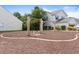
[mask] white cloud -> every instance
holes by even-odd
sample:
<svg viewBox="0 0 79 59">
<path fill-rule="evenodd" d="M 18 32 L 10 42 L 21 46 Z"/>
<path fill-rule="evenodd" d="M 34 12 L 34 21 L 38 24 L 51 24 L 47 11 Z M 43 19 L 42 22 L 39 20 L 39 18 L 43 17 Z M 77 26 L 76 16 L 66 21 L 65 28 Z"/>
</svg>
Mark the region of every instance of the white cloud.
<svg viewBox="0 0 79 59">
<path fill-rule="evenodd" d="M 61 9 L 63 10 L 67 13 L 69 17 L 72 17 L 79 18 L 79 8 L 74 6 L 65 6 Z M 53 11 L 53 10 L 49 10 L 45 8 L 42 9 L 49 12 Z M 54 9 L 54 10 L 58 10 L 59 9 Z"/>
<path fill-rule="evenodd" d="M 44 10 L 50 12 L 57 10 L 59 10 L 55 8 L 55 9 L 48 10 L 47 8 L 41 8 Z"/>
<path fill-rule="evenodd" d="M 52 11 L 45 8 L 43 8 L 44 11 L 50 12 Z"/>
<path fill-rule="evenodd" d="M 72 17 L 79 18 L 79 8 L 77 7 L 71 6 L 67 6 L 62 9 L 67 13 L 69 17 Z"/>
</svg>

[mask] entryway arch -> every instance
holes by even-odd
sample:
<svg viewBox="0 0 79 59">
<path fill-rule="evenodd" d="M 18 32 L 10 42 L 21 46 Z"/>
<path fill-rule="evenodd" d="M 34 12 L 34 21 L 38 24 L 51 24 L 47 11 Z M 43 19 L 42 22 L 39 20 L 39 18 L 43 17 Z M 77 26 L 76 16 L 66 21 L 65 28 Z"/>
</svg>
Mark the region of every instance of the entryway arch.
<svg viewBox="0 0 79 59">
<path fill-rule="evenodd" d="M 31 24 L 30 26 L 31 21 L 31 17 L 29 15 L 27 18 L 27 28 L 28 36 L 30 36 L 31 32 L 30 34 L 30 30 Z M 43 20 L 42 19 L 38 19 L 40 20 L 40 24 L 39 29 L 41 33 L 43 30 Z"/>
</svg>

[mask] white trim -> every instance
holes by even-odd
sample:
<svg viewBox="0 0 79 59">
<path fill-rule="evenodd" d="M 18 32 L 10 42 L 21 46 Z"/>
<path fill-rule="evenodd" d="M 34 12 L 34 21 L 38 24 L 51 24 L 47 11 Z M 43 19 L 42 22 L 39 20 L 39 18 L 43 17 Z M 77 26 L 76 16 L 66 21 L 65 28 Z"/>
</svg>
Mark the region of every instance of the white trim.
<svg viewBox="0 0 79 59">
<path fill-rule="evenodd" d="M 78 38 L 79 33 L 74 36 L 76 37 L 68 40 L 54 40 L 41 38 L 28 37 L 5 37 L 3 32 L 0 36 L 1 38 L 10 39 L 27 39 L 25 38 L 30 39 L 39 40 L 43 41 L 54 42 L 68 42 L 77 40 Z"/>
</svg>

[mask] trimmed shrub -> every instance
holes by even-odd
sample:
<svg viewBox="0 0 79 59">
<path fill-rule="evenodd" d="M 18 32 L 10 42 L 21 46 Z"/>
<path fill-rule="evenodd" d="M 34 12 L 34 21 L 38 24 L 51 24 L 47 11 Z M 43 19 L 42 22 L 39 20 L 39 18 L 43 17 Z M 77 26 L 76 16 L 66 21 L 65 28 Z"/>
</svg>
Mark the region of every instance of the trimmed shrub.
<svg viewBox="0 0 79 59">
<path fill-rule="evenodd" d="M 58 26 L 56 26 L 55 28 L 56 30 L 60 30 L 62 29 Z"/>
<path fill-rule="evenodd" d="M 73 24 L 69 24 L 68 30 L 76 30 L 75 25 Z"/>
<path fill-rule="evenodd" d="M 70 27 L 68 27 L 68 30 L 76 30 L 76 28 Z"/>
</svg>

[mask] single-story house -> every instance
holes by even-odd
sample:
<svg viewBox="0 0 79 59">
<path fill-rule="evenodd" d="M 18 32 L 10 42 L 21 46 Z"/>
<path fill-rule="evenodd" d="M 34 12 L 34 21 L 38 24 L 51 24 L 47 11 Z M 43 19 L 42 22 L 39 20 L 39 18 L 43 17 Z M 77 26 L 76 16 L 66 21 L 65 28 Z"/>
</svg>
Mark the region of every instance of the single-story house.
<svg viewBox="0 0 79 59">
<path fill-rule="evenodd" d="M 7 31 L 18 30 L 22 30 L 22 22 L 16 17 L 8 11 L 1 6 L 0 7 L 0 31 Z"/>
</svg>

